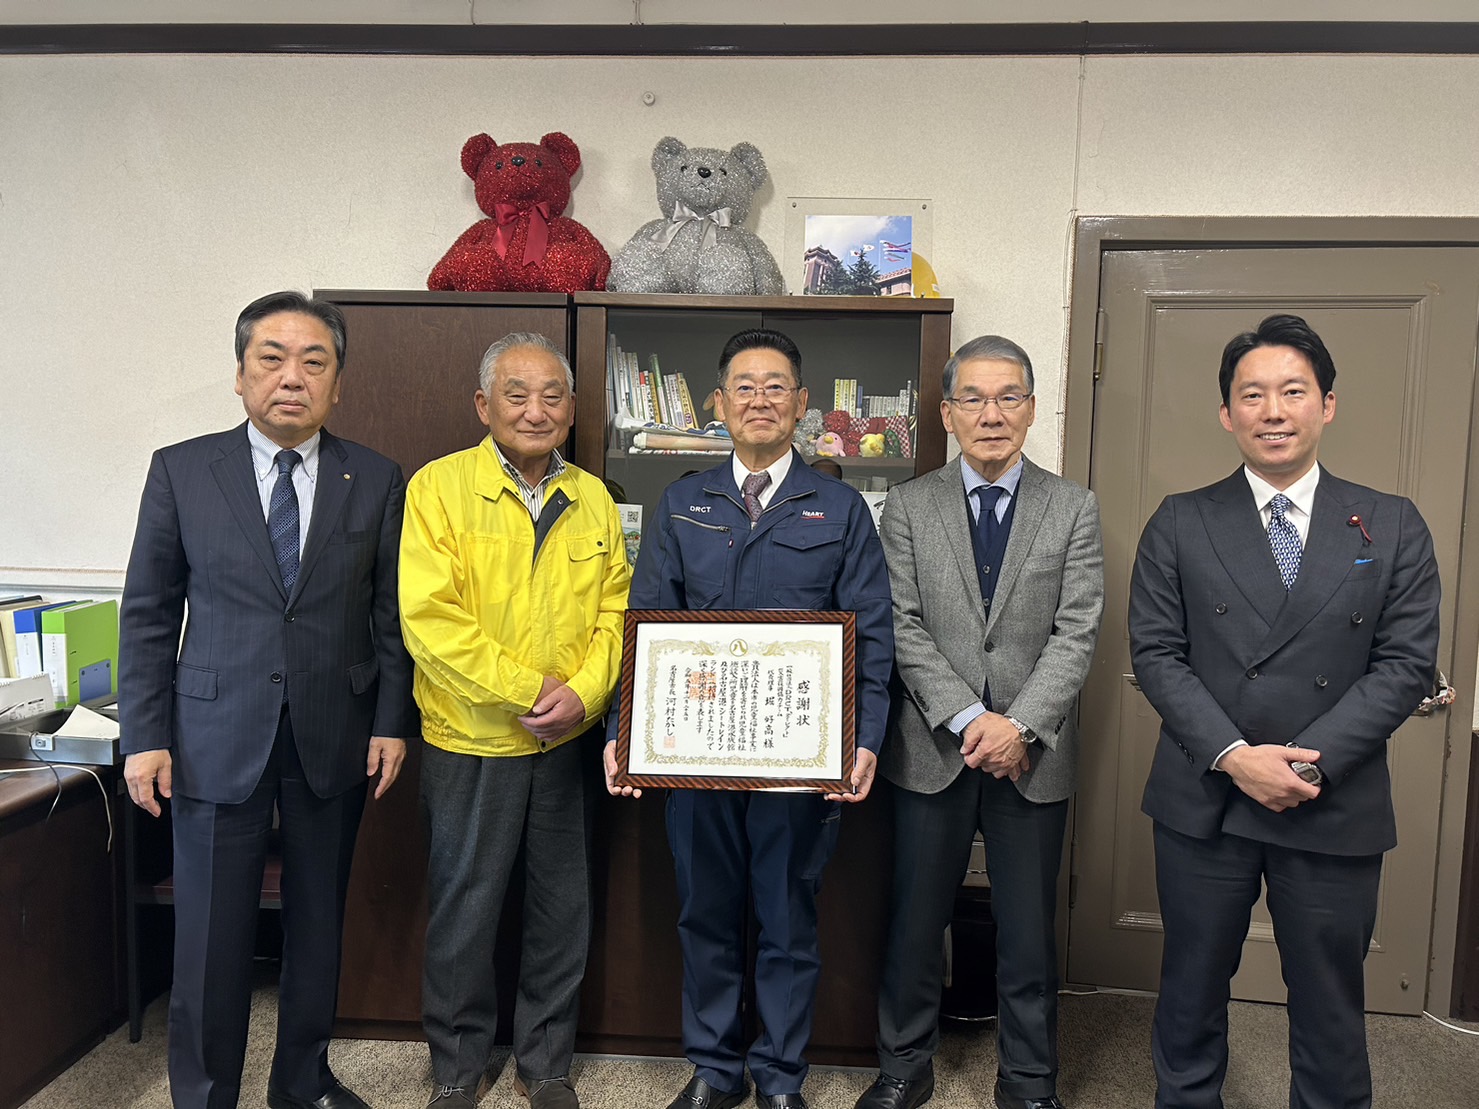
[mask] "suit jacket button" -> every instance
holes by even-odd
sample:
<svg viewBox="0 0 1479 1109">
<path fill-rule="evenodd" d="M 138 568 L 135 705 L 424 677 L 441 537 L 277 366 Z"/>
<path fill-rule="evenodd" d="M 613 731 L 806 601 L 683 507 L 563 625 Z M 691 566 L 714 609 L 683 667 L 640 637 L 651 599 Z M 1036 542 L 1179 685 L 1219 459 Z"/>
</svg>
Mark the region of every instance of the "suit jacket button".
<svg viewBox="0 0 1479 1109">
<path fill-rule="evenodd" d="M 1353 625 L 1358 625 L 1362 623 L 1363 619 L 1361 612 L 1356 611 L 1352 613 L 1350 618 Z"/>
<path fill-rule="evenodd" d="M 1320 688 L 1325 688 L 1328 684 L 1328 679 L 1322 674 L 1315 677 L 1315 685 Z"/>
<path fill-rule="evenodd" d="M 987 653 L 994 651 L 994 643 L 988 640 L 984 643 L 983 650 Z"/>
<path fill-rule="evenodd" d="M 1227 605 L 1224 603 L 1218 603 L 1215 607 L 1216 614 L 1221 615 L 1225 614 L 1227 611 Z"/>
<path fill-rule="evenodd" d="M 1258 676 L 1258 670 L 1255 668 L 1251 668 L 1246 671 L 1246 677 L 1250 680 L 1256 679 Z"/>
<path fill-rule="evenodd" d="M 281 683 L 283 679 L 281 673 L 277 672 L 273 672 L 270 676 L 270 680 L 274 683 Z"/>
<path fill-rule="evenodd" d="M 294 613 L 290 611 L 285 613 L 284 619 L 286 623 L 290 623 L 294 621 L 295 617 Z"/>
</svg>

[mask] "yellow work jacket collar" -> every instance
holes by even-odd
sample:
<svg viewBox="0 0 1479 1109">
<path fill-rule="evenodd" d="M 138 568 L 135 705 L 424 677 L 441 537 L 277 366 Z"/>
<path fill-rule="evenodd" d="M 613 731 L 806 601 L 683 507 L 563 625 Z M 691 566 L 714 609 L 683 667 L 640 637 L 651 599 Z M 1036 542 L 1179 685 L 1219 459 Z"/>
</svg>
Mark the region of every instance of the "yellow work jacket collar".
<svg viewBox="0 0 1479 1109">
<path fill-rule="evenodd" d="M 515 483 L 505 470 L 492 437 L 488 434 L 480 444 L 474 481 L 474 490 L 479 496 L 495 501 L 506 493 L 522 503 L 522 496 Z M 551 480 L 546 493 L 546 502 L 554 490 L 564 488 L 571 500 L 575 499 L 570 477 L 571 469 L 568 461 L 565 469 Z"/>
</svg>

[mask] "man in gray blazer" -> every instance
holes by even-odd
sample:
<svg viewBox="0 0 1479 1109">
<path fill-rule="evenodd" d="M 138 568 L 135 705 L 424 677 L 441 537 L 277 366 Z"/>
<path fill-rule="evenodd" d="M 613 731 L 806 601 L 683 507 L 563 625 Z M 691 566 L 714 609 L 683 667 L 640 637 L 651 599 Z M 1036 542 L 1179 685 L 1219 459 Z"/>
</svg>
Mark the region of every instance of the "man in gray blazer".
<svg viewBox="0 0 1479 1109">
<path fill-rule="evenodd" d="M 401 638 L 397 602 L 398 551 L 405 484 L 396 463 L 321 427 L 339 397 L 346 342 L 344 318 L 336 306 L 287 291 L 255 300 L 237 318 L 236 387 L 249 417 L 242 426 L 162 448 L 153 457 L 141 504 L 121 607 L 119 701 L 125 778 L 133 801 L 157 818 L 163 797 L 172 799 L 175 908 L 175 954 L 168 1045 L 170 1090 L 176 1108 L 225 1109 L 237 1105 L 247 1036 L 257 912 L 268 844 L 276 813 L 282 853 L 283 948 L 276 1049 L 265 1096 L 270 1109 L 363 1109 L 364 1102 L 336 1080 L 326 1059 L 337 999 L 344 900 L 355 840 L 370 778 L 377 798 L 394 782 L 419 722 L 411 695 L 411 662 Z"/>
<path fill-rule="evenodd" d="M 896 834 L 891 924 L 879 998 L 880 1076 L 857 1103 L 858 1109 L 912 1109 L 931 1098 L 943 970 L 943 937 L 978 829 L 984 837 L 997 931 L 998 1075 L 993 1094 L 998 1109 L 1062 1109 L 1056 1094 L 1057 956 L 1055 934 L 1056 891 L 1069 798 L 1075 786 L 1078 736 L 1075 701 L 1089 670 L 1103 607 L 1103 555 L 1096 499 L 1091 491 L 1031 464 L 1021 451 L 1036 412 L 1031 362 L 1020 346 L 996 335 L 966 342 L 944 367 L 941 418 L 960 446 L 960 460 L 889 491 L 880 528 L 893 594 L 897 674 L 904 696 L 896 696 L 879 772 L 895 786 Z"/>
<path fill-rule="evenodd" d="M 1228 342 L 1220 364 L 1221 423 L 1234 437 L 1245 465 L 1213 486 L 1165 498 L 1142 534 L 1132 577 L 1129 623 L 1133 671 L 1163 724 L 1141 807 L 1152 819 L 1165 947 L 1152 1041 L 1160 1109 L 1218 1109 L 1227 1065 L 1227 1004 L 1254 905 L 1264 884 L 1288 994 L 1292 1109 L 1355 1109 L 1372 1105 L 1371 1078 L 1365 1043 L 1363 963 L 1374 928 L 1382 854 L 1397 843 L 1385 748 L 1392 733 L 1432 688 L 1439 631 L 1439 579 L 1428 529 L 1411 501 L 1340 480 L 1315 461 L 1322 430 L 1335 417 L 1334 364 L 1320 337 L 1299 317 L 1278 314 Z"/>
</svg>

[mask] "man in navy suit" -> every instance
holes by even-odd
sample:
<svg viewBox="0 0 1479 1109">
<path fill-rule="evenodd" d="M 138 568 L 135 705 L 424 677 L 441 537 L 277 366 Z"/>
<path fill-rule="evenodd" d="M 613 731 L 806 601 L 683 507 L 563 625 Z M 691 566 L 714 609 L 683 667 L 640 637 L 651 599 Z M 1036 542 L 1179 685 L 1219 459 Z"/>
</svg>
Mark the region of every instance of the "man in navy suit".
<svg viewBox="0 0 1479 1109">
<path fill-rule="evenodd" d="M 1215 485 L 1166 498 L 1141 537 L 1133 575 L 1129 618 L 1133 671 L 1163 723 L 1142 806 L 1152 818 L 1165 949 L 1152 1039 L 1160 1109 L 1219 1107 L 1227 1062 L 1227 1003 L 1254 905 L 1264 885 L 1289 997 L 1291 1109 L 1352 1109 L 1371 1105 L 1371 1078 L 1365 1043 L 1363 962 L 1374 928 L 1382 855 L 1397 843 L 1385 749 L 1392 734 L 1432 688 L 1439 631 L 1439 579 L 1428 529 L 1411 501 L 1340 480 L 1315 461 L 1321 433 L 1335 416 L 1334 363 L 1320 338 L 1301 318 L 1280 314 L 1228 342 L 1220 364 L 1221 423 L 1235 438 L 1245 466 Z"/>
<path fill-rule="evenodd" d="M 338 989 L 344 898 L 368 780 L 378 776 L 377 799 L 394 782 L 418 722 L 397 611 L 398 550 L 405 484 L 399 466 L 379 454 L 331 435 L 322 426 L 339 397 L 346 342 L 343 316 L 335 306 L 288 291 L 261 298 L 242 311 L 236 326 L 236 387 L 249 417 L 244 425 L 156 451 L 144 490 L 122 603 L 119 690 L 125 775 L 133 802 L 158 817 L 161 797 L 172 798 L 176 940 L 169 1026 L 169 1076 L 174 1106 L 211 1109 L 237 1105 L 247 1035 L 256 914 L 274 811 L 281 835 L 283 951 L 276 1050 L 266 1096 L 271 1109 L 359 1109 L 365 1103 L 336 1080 L 326 1060 Z"/>
</svg>

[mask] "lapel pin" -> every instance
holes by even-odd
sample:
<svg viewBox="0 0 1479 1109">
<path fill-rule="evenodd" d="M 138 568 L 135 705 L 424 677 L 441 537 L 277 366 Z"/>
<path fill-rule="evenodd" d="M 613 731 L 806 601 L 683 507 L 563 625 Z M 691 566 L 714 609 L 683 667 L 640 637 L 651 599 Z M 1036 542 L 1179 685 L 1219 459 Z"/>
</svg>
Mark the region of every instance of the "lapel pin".
<svg viewBox="0 0 1479 1109">
<path fill-rule="evenodd" d="M 1347 521 L 1348 526 L 1359 528 L 1363 537 L 1363 545 L 1368 546 L 1372 544 L 1372 540 L 1360 515 L 1354 514 Z"/>
<path fill-rule="evenodd" d="M 348 473 L 344 473 L 342 477 L 346 480 L 351 480 L 351 475 Z"/>
</svg>

